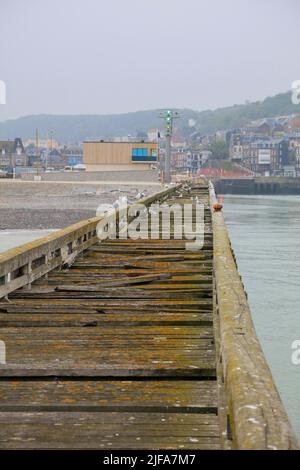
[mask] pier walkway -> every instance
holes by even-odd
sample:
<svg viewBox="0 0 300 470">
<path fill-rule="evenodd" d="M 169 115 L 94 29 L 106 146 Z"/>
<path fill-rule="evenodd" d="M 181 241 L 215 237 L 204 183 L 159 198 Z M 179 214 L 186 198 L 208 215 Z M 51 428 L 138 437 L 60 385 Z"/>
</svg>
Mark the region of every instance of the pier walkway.
<svg viewBox="0 0 300 470">
<path fill-rule="evenodd" d="M 286 449 L 297 448 L 296 440 L 255 333 L 247 300 L 230 245 L 222 214 L 211 211 L 211 195 L 205 181 L 191 185 L 185 184 L 165 190 L 143 201 L 147 206 L 156 201 L 181 205 L 195 199 L 204 204 L 205 227 L 203 249 L 194 251 L 186 250 L 186 240 L 162 239 L 122 239 L 98 241 L 96 230 L 99 218 L 84 221 L 41 239 L 0 255 L 0 339 L 6 346 L 6 363 L 0 365 L 0 449 Z"/>
</svg>

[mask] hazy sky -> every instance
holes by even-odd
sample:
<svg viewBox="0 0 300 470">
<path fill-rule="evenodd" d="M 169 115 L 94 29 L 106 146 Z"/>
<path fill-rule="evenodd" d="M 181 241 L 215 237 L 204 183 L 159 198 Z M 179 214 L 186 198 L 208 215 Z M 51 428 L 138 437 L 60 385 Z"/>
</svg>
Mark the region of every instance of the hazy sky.
<svg viewBox="0 0 300 470">
<path fill-rule="evenodd" d="M 7 83 L 7 105 L 0 105 L 0 120 L 37 113 L 78 114 L 83 113 L 96 114 L 125 112 L 146 109 L 170 107 L 187 107 L 199 110 L 229 105 L 262 98 L 289 89 L 292 81 L 300 78 L 299 30 L 300 22 L 300 0 L 0 0 L 0 79 Z"/>
</svg>

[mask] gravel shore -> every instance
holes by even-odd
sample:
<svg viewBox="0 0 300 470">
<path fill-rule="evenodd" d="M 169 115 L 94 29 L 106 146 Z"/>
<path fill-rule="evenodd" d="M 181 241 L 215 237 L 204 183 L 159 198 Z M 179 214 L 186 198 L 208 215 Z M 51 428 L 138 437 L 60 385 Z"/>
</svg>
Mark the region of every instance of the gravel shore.
<svg viewBox="0 0 300 470">
<path fill-rule="evenodd" d="M 0 181 L 0 230 L 19 229 L 53 229 L 62 228 L 82 220 L 95 216 L 97 208 L 100 204 L 111 204 L 121 196 L 126 196 L 129 202 L 135 201 L 138 192 L 144 191 L 147 196 L 162 189 L 159 184 L 129 183 L 131 184 L 109 185 L 101 183 L 87 183 L 83 184 L 73 183 L 64 184 L 63 182 L 55 183 L 9 181 Z"/>
</svg>

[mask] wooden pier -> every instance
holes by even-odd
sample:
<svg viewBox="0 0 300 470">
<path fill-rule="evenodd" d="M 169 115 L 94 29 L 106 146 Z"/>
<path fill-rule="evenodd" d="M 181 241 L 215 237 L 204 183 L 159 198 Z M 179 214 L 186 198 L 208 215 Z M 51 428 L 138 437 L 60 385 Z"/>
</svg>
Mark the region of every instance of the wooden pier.
<svg viewBox="0 0 300 470">
<path fill-rule="evenodd" d="M 230 245 L 222 214 L 211 211 L 211 196 L 207 183 L 199 182 L 192 185 L 185 184 L 165 190 L 143 201 L 148 206 L 154 202 L 182 205 L 196 199 L 204 204 L 205 228 L 202 250 L 192 251 L 186 249 L 186 240 L 162 239 L 119 239 L 99 242 L 96 231 L 97 225 L 106 216 L 85 221 L 0 255 L 0 339 L 6 346 L 6 363 L 0 365 L 0 449 L 297 449 L 297 442 L 256 336 L 247 300 Z"/>
</svg>

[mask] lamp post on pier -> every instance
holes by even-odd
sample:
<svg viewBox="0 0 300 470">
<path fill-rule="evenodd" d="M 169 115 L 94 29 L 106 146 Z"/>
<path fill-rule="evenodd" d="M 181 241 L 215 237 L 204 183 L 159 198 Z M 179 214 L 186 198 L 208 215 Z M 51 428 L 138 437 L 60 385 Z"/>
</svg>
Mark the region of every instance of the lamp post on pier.
<svg viewBox="0 0 300 470">
<path fill-rule="evenodd" d="M 173 130 L 173 121 L 175 118 L 179 118 L 179 112 L 172 110 L 164 110 L 159 112 L 159 117 L 165 119 L 165 128 L 166 146 L 164 159 L 163 172 L 163 183 L 171 183 L 171 141 Z"/>
</svg>

